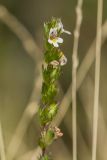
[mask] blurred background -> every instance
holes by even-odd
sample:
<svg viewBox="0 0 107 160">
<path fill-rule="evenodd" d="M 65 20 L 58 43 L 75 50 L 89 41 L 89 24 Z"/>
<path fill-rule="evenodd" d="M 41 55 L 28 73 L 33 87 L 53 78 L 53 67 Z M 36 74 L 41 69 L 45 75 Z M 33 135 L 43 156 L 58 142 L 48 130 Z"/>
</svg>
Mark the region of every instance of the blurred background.
<svg viewBox="0 0 107 160">
<path fill-rule="evenodd" d="M 36 155 L 38 151 L 38 138 L 40 134 L 40 128 L 37 116 L 38 103 L 40 99 L 41 85 L 42 81 L 41 76 L 41 65 L 43 58 L 43 23 L 50 20 L 52 16 L 61 18 L 65 29 L 73 32 L 75 27 L 76 18 L 75 9 L 77 2 L 76 0 L 43 0 L 45 1 L 37 0 L 0 0 L 0 112 L 1 140 L 1 144 L 4 140 L 4 147 L 6 154 L 6 160 L 37 160 Z M 79 64 L 77 76 L 78 89 L 77 94 L 77 128 L 78 132 L 77 136 L 78 148 L 78 160 L 91 160 L 92 138 L 93 97 L 94 89 L 94 74 L 95 44 L 96 30 L 97 8 L 97 0 L 84 0 L 83 7 L 83 20 L 81 28 L 81 32 L 79 42 L 78 54 L 79 58 Z M 107 1 L 104 0 L 103 15 L 102 38 L 101 68 L 100 91 L 100 98 L 98 135 L 97 154 L 97 160 L 107 160 L 107 107 L 106 109 L 107 103 Z M 69 99 L 66 107 L 66 112 L 63 119 L 61 120 L 60 127 L 64 134 L 64 136 L 53 144 L 49 150 L 52 153 L 54 160 L 72 160 L 72 108 L 71 99 Z M 71 94 L 70 88 L 72 76 L 72 58 L 73 38 L 73 34 L 69 36 L 64 35 L 64 44 L 62 48 L 68 59 L 67 65 L 63 67 L 63 73 L 60 79 L 60 92 L 59 99 L 62 100 L 64 95 L 66 95 L 69 89 L 70 98 Z"/>
</svg>

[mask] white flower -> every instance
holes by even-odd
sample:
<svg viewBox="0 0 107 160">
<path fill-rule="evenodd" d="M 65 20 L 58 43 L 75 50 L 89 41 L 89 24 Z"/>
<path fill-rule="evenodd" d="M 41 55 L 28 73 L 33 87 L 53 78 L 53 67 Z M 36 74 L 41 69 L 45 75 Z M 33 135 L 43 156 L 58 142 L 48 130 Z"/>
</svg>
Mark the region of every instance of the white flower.
<svg viewBox="0 0 107 160">
<path fill-rule="evenodd" d="M 68 31 L 63 28 L 63 25 L 60 19 L 59 20 L 59 21 L 57 25 L 58 30 L 61 30 L 61 33 L 66 33 L 70 35 L 71 35 L 71 32 Z"/>
<path fill-rule="evenodd" d="M 61 66 L 65 65 L 67 63 L 67 59 L 63 54 L 59 61 Z"/>
<path fill-rule="evenodd" d="M 54 67 L 52 68 L 57 68 L 59 64 L 60 63 L 56 60 L 51 61 L 50 64 Z"/>
<path fill-rule="evenodd" d="M 63 54 L 60 59 L 58 60 L 60 61 L 54 60 L 49 63 L 54 67 L 52 68 L 57 68 L 60 64 L 60 66 L 64 66 L 67 62 L 67 59 Z"/>
<path fill-rule="evenodd" d="M 59 37 L 57 37 L 57 28 L 51 28 L 49 33 L 49 37 L 48 41 L 49 43 L 54 45 L 54 47 L 59 47 L 58 43 L 63 43 L 63 39 Z"/>
</svg>

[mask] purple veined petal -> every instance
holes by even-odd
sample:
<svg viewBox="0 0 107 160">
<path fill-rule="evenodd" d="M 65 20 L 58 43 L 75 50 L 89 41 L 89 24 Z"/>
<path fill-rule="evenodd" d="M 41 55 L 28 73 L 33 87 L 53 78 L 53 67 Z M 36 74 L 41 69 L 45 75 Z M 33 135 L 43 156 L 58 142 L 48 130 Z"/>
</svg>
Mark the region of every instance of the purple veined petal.
<svg viewBox="0 0 107 160">
<path fill-rule="evenodd" d="M 60 59 L 59 61 L 61 66 L 64 66 L 67 62 L 67 58 L 63 55 Z"/>
<path fill-rule="evenodd" d="M 57 28 L 51 28 L 49 34 L 49 36 L 53 36 L 53 37 L 57 36 Z"/>
</svg>

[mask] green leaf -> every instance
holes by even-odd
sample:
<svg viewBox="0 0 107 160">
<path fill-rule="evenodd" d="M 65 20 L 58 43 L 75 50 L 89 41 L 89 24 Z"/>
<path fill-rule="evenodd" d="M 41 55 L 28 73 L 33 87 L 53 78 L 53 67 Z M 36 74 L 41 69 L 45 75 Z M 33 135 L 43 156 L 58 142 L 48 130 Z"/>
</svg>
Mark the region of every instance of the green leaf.
<svg viewBox="0 0 107 160">
<path fill-rule="evenodd" d="M 43 66 L 42 70 L 43 74 L 43 78 L 46 84 L 47 83 L 49 83 L 47 84 L 52 83 L 57 80 L 60 75 L 60 67 L 54 68 L 53 67 L 53 66 L 48 65 L 47 68 L 44 68 Z"/>
<path fill-rule="evenodd" d="M 45 142 L 48 147 L 53 141 L 55 136 L 54 132 L 50 129 L 49 129 L 46 134 L 45 137 Z"/>
<path fill-rule="evenodd" d="M 56 114 L 57 114 L 58 108 L 57 104 L 54 103 L 52 104 L 48 107 L 47 112 L 48 119 L 52 121 Z"/>
<path fill-rule="evenodd" d="M 49 30 L 50 30 L 47 24 L 45 22 L 44 25 L 44 32 L 45 38 L 48 38 L 49 34 Z"/>
<path fill-rule="evenodd" d="M 53 45 L 49 43 L 48 42 L 49 34 L 46 38 L 45 36 L 46 41 L 45 39 L 45 49 L 48 50 L 52 50 L 53 49 Z"/>
<path fill-rule="evenodd" d="M 50 84 L 43 83 L 42 88 L 42 99 L 43 103 L 47 104 L 48 103 L 52 102 L 54 99 L 56 95 L 57 91 L 56 85 L 54 83 Z"/>
<path fill-rule="evenodd" d="M 39 140 L 39 146 L 43 149 L 44 149 L 51 144 L 54 140 L 55 135 L 53 130 L 52 129 L 48 129 L 46 132 L 45 130 Z"/>
<path fill-rule="evenodd" d="M 48 122 L 49 124 L 49 119 L 47 119 L 47 115 L 46 112 L 47 114 L 46 108 L 40 108 L 39 110 L 39 114 L 41 126 L 42 124 L 43 126 L 47 124 Z"/>
<path fill-rule="evenodd" d="M 58 105 L 56 103 L 52 103 L 51 105 L 44 108 L 40 108 L 39 111 L 40 121 L 42 125 L 46 125 L 47 123 L 51 122 L 56 115 L 58 110 Z"/>
<path fill-rule="evenodd" d="M 47 148 L 46 147 L 46 144 L 44 140 L 44 137 L 41 137 L 39 140 L 39 146 L 43 149 Z"/>
<path fill-rule="evenodd" d="M 45 57 L 45 61 L 46 63 L 50 63 L 51 61 L 55 60 L 59 61 L 60 57 L 61 59 L 60 50 L 58 50 L 55 48 L 54 48 L 51 50 L 46 51 L 44 55 Z"/>
</svg>

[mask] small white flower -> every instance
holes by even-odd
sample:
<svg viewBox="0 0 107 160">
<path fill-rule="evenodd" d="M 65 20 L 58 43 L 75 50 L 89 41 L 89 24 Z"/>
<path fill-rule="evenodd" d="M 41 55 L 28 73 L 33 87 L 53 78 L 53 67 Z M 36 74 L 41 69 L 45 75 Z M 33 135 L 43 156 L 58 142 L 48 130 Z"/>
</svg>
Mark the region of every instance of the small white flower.
<svg viewBox="0 0 107 160">
<path fill-rule="evenodd" d="M 54 45 L 54 47 L 59 47 L 59 44 L 57 43 L 63 43 L 63 39 L 59 37 L 57 37 L 57 28 L 51 28 L 49 33 L 49 37 L 48 41 L 49 43 Z"/>
<path fill-rule="evenodd" d="M 53 61 L 49 63 L 55 68 L 57 68 L 57 67 L 59 64 L 60 63 L 56 60 L 53 60 Z"/>
<path fill-rule="evenodd" d="M 71 35 L 71 32 L 68 31 L 64 29 L 63 25 L 61 21 L 60 19 L 57 25 L 58 30 L 61 30 L 62 33 L 66 33 L 70 35 Z"/>
<path fill-rule="evenodd" d="M 57 43 L 63 43 L 63 39 L 58 37 L 55 37 L 57 38 L 51 39 L 49 37 L 48 41 L 49 43 L 54 45 L 54 47 L 59 47 L 59 44 Z"/>
<path fill-rule="evenodd" d="M 67 59 L 63 54 L 59 61 L 61 66 L 63 66 L 67 63 Z"/>
<path fill-rule="evenodd" d="M 63 55 L 62 56 L 59 60 L 60 61 L 54 60 L 49 63 L 55 68 L 57 68 L 60 64 L 60 66 L 64 66 L 67 62 L 67 58 Z"/>
</svg>

